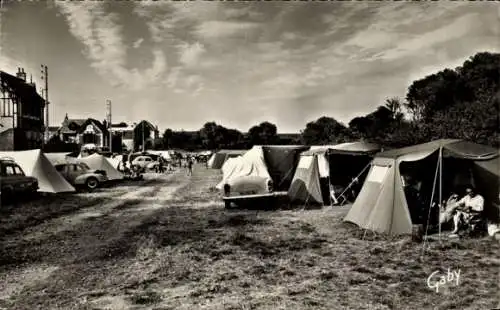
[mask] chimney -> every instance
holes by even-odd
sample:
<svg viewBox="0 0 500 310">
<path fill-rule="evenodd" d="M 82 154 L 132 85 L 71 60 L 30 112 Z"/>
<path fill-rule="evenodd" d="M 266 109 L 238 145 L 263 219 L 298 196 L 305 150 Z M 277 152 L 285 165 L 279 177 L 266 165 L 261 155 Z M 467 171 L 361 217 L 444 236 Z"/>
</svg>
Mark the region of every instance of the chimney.
<svg viewBox="0 0 500 310">
<path fill-rule="evenodd" d="M 23 68 L 18 68 L 18 73 L 17 71 L 16 77 L 20 78 L 21 79 L 26 82 L 26 73 L 25 73 Z"/>
</svg>

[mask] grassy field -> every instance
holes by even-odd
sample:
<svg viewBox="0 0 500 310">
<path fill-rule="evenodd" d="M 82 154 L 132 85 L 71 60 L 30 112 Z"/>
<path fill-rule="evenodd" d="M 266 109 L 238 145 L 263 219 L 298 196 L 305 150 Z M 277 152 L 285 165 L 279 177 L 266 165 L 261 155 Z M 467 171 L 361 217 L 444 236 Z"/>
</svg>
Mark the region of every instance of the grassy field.
<svg viewBox="0 0 500 310">
<path fill-rule="evenodd" d="M 144 182 L 103 189 L 96 193 L 69 194 L 2 208 L 0 216 L 0 309 L 298 309 L 489 309 L 499 306 L 499 242 L 488 238 L 456 241 L 445 239 L 441 242 L 413 243 L 408 238 L 390 238 L 363 231 L 341 222 L 349 207 L 289 211 L 229 211 L 224 209 L 219 194 L 211 189 L 220 179 L 219 172 L 196 167 L 194 176 L 188 177 L 181 172 L 165 176 L 150 176 Z M 459 283 L 454 282 L 444 286 L 437 292 L 427 286 L 427 279 L 435 270 L 445 274 L 448 268 L 460 272 Z"/>
</svg>

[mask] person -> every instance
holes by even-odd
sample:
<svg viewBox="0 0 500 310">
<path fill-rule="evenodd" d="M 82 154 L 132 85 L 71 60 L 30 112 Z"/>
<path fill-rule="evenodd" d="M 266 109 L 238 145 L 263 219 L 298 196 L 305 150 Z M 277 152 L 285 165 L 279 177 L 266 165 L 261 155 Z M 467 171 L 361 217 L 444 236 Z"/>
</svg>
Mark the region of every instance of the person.
<svg viewBox="0 0 500 310">
<path fill-rule="evenodd" d="M 457 202 L 457 206 L 456 213 L 454 216 L 454 229 L 451 234 L 456 234 L 459 229 L 461 224 L 471 223 L 469 222 L 474 219 L 480 216 L 483 210 L 484 206 L 484 198 L 476 192 L 473 186 L 468 186 L 466 189 L 466 195 L 461 199 Z"/>
<path fill-rule="evenodd" d="M 159 158 L 158 171 L 159 173 L 163 173 L 164 172 L 163 165 L 163 159 L 161 157 Z"/>
<path fill-rule="evenodd" d="M 187 161 L 188 175 L 191 176 L 193 171 L 193 162 L 191 156 Z"/>
</svg>

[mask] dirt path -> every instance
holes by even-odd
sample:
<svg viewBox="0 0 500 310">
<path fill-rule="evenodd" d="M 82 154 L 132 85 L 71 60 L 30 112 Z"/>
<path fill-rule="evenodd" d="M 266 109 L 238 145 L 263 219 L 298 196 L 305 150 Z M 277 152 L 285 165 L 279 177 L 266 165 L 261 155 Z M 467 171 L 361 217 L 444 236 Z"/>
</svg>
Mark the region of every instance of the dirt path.
<svg viewBox="0 0 500 310">
<path fill-rule="evenodd" d="M 154 179 L 150 182 L 145 182 L 143 186 L 130 186 L 126 188 L 112 188 L 96 193 L 86 193 L 74 194 L 74 199 L 80 199 L 87 196 L 113 197 L 108 202 L 87 206 L 72 213 L 53 218 L 26 230 L 3 241 L 1 246 L 7 256 L 7 265 L 0 266 L 0 309 L 6 308 L 13 309 L 15 304 L 25 297 L 37 299 L 37 288 L 43 286 L 50 287 L 55 278 L 65 281 L 70 281 L 76 276 L 85 276 L 79 273 L 87 268 L 89 273 L 95 272 L 92 266 L 94 262 L 107 258 L 118 258 L 122 254 L 126 255 L 127 249 L 118 249 L 121 242 L 125 243 L 129 232 L 134 230 L 159 209 L 168 207 L 176 192 L 189 185 L 190 180 L 181 171 L 166 175 L 153 175 Z M 65 288 L 73 283 L 59 283 Z"/>
</svg>

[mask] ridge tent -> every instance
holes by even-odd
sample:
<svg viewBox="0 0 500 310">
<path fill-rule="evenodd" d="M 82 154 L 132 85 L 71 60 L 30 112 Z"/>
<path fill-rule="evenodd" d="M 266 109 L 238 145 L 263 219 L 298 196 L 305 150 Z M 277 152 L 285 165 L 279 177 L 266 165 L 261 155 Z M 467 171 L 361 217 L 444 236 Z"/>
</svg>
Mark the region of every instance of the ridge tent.
<svg viewBox="0 0 500 310">
<path fill-rule="evenodd" d="M 498 167 L 498 149 L 461 140 L 451 139 L 443 139 L 408 147 L 379 153 L 373 159 L 368 175 L 356 200 L 344 220 L 355 224 L 364 229 L 395 234 L 412 234 L 412 226 L 418 219 L 419 213 L 424 213 L 425 223 L 429 209 L 419 212 L 417 205 L 430 208 L 431 202 L 444 200 L 443 193 L 450 193 L 463 183 L 464 178 L 471 184 L 477 183 L 478 191 L 485 199 L 485 204 L 484 208 L 486 216 L 490 218 L 497 217 L 492 206 L 498 199 L 499 188 L 498 183 L 499 172 Z M 423 196 L 421 204 L 413 203 L 410 199 L 410 195 L 406 193 L 414 185 Z M 419 182 L 412 182 L 410 187 L 409 177 L 422 180 Z M 487 178 L 493 183 L 488 184 Z M 461 174 L 466 177 L 458 178 Z"/>
<path fill-rule="evenodd" d="M 257 176 L 267 178 L 271 178 L 268 171 L 264 160 L 264 156 L 263 152 L 262 147 L 256 146 L 251 149 L 241 156 L 230 158 L 226 161 L 222 167 L 223 178 L 221 182 L 216 186 L 217 189 L 222 190 L 224 185 L 225 184 L 232 179 L 240 177 L 249 176 Z"/>
<path fill-rule="evenodd" d="M 330 185 L 344 189 L 350 185 L 353 179 L 357 179 L 359 183 L 362 183 L 366 175 L 365 171 L 375 153 L 380 150 L 379 146 L 375 144 L 358 141 L 335 145 L 311 146 L 311 149 L 300 154 L 300 158 L 296 172 L 288 193 L 289 197 L 292 202 L 312 203 L 326 205 L 330 205 Z"/>
<path fill-rule="evenodd" d="M 64 192 L 75 192 L 75 188 L 66 181 L 57 171 L 50 161 L 39 148 L 34 150 L 20 151 L 0 152 L 0 157 L 12 157 L 23 170 L 27 176 L 31 176 L 37 178 L 39 186 L 39 192 L 57 193 Z"/>
<path fill-rule="evenodd" d="M 92 169 L 97 170 L 101 170 L 105 171 L 108 178 L 108 180 L 114 180 L 123 179 L 123 174 L 118 171 L 109 160 L 109 158 L 99 154 L 95 153 L 91 155 L 78 160 L 88 165 Z"/>
<path fill-rule="evenodd" d="M 244 154 L 248 150 L 220 150 L 212 155 L 207 164 L 208 168 L 217 169 L 221 169 L 225 161 L 230 158 L 240 156 Z"/>
</svg>

